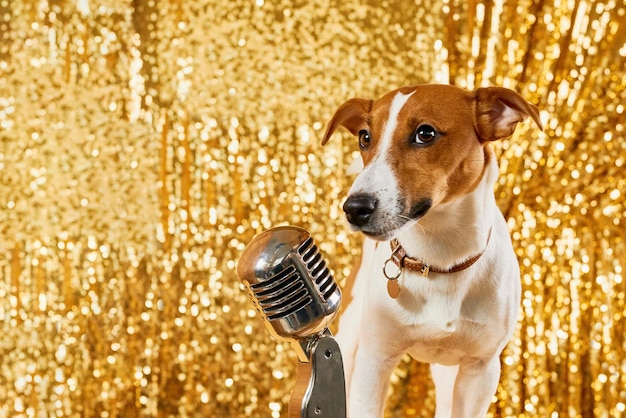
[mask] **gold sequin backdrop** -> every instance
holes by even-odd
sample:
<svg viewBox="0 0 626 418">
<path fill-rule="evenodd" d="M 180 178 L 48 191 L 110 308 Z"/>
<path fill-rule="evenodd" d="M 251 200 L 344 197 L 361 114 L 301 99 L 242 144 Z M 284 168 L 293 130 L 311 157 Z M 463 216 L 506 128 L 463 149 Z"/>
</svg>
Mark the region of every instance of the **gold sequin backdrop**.
<svg viewBox="0 0 626 418">
<path fill-rule="evenodd" d="M 220 0 L 0 0 L 0 416 L 31 417 L 277 417 L 285 413 L 297 361 L 289 345 L 273 340 L 263 329 L 233 271 L 241 250 L 255 233 L 283 222 L 310 228 L 340 281 L 349 273 L 361 239 L 346 230 L 339 206 L 351 179 L 344 173 L 357 146 L 347 134 L 337 136 L 324 150 L 318 143 L 326 122 L 340 103 L 353 96 L 377 96 L 400 85 L 430 82 L 452 83 L 464 87 L 502 85 L 516 89 L 542 109 L 545 133 L 523 123 L 514 137 L 495 145 L 503 172 L 495 192 L 509 224 L 522 268 L 523 295 L 522 318 L 514 338 L 502 356 L 503 374 L 490 417 L 616 417 L 626 412 L 625 304 L 626 231 L 626 118 L 626 7 L 622 0 L 589 2 L 580 0 L 493 2 L 449 0 L 384 1 Z M 434 400 L 427 368 L 406 358 L 394 373 L 387 417 L 432 416 Z"/>
</svg>

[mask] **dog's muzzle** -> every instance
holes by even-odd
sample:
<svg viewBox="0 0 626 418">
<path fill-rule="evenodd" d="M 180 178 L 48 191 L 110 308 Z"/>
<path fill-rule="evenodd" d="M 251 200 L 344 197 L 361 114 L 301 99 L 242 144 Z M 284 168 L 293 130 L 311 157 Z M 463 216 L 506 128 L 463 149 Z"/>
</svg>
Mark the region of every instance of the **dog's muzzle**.
<svg viewBox="0 0 626 418">
<path fill-rule="evenodd" d="M 386 240 L 393 236 L 398 230 L 408 224 L 416 221 L 421 218 L 428 212 L 432 205 L 432 201 L 428 198 L 424 198 L 409 207 L 405 207 L 401 202 L 396 202 L 396 206 L 389 208 L 384 208 L 383 204 L 376 195 L 368 193 L 356 193 L 348 197 L 343 206 L 346 217 L 353 229 L 362 232 L 371 238 L 378 240 Z"/>
</svg>

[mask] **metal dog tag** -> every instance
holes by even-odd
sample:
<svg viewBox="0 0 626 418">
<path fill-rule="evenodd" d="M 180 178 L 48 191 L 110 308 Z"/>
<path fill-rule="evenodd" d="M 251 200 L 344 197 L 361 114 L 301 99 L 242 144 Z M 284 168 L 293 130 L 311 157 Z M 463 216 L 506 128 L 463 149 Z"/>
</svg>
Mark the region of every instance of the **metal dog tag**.
<svg viewBox="0 0 626 418">
<path fill-rule="evenodd" d="M 388 279 L 387 286 L 387 291 L 390 297 L 394 299 L 396 299 L 399 295 L 401 290 L 397 279 Z"/>
</svg>

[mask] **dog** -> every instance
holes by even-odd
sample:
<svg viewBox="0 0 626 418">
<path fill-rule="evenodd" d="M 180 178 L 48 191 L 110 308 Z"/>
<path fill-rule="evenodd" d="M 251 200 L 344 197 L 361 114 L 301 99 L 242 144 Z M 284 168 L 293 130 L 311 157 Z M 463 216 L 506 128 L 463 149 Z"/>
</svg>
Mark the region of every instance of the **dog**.
<svg viewBox="0 0 626 418">
<path fill-rule="evenodd" d="M 485 416 L 498 385 L 500 374 L 500 354 L 514 332 L 520 307 L 521 287 L 519 266 L 504 217 L 496 205 L 494 188 L 499 166 L 489 143 L 512 135 L 517 125 L 529 117 L 543 130 L 537 107 L 529 103 L 514 91 L 501 87 L 487 87 L 469 91 L 450 85 L 428 84 L 398 88 L 376 100 L 352 98 L 340 106 L 328 124 L 321 143 L 325 145 L 339 126 L 344 127 L 357 138 L 364 166 L 353 182 L 343 206 L 350 228 L 366 235 L 359 269 L 346 289 L 349 302 L 339 320 L 337 338 L 344 360 L 349 416 L 353 418 L 382 417 L 391 373 L 406 352 L 419 361 L 429 363 L 435 387 L 436 418 L 473 418 Z"/>
</svg>

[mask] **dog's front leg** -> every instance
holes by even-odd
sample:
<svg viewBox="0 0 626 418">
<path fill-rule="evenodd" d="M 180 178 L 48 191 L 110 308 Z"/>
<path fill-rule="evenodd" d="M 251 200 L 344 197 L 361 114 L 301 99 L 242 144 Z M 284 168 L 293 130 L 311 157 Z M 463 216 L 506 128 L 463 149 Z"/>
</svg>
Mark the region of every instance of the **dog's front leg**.
<svg viewBox="0 0 626 418">
<path fill-rule="evenodd" d="M 436 408 L 435 418 L 452 418 L 452 410 L 453 404 L 454 388 L 459 367 L 458 365 L 452 366 L 447 366 L 435 363 L 430 364 L 431 373 L 435 386 Z"/>
<path fill-rule="evenodd" d="M 385 401 L 387 395 L 390 376 L 401 355 L 389 353 L 383 345 L 371 340 L 360 344 L 357 350 L 348 399 L 348 410 L 350 418 L 383 418 Z"/>
<path fill-rule="evenodd" d="M 486 360 L 477 360 L 470 363 L 463 363 L 460 365 L 454 388 L 453 411 L 452 417 L 456 418 L 478 418 L 485 417 L 491 401 L 497 389 L 500 373 L 500 365 L 499 356 L 496 355 Z"/>
</svg>

